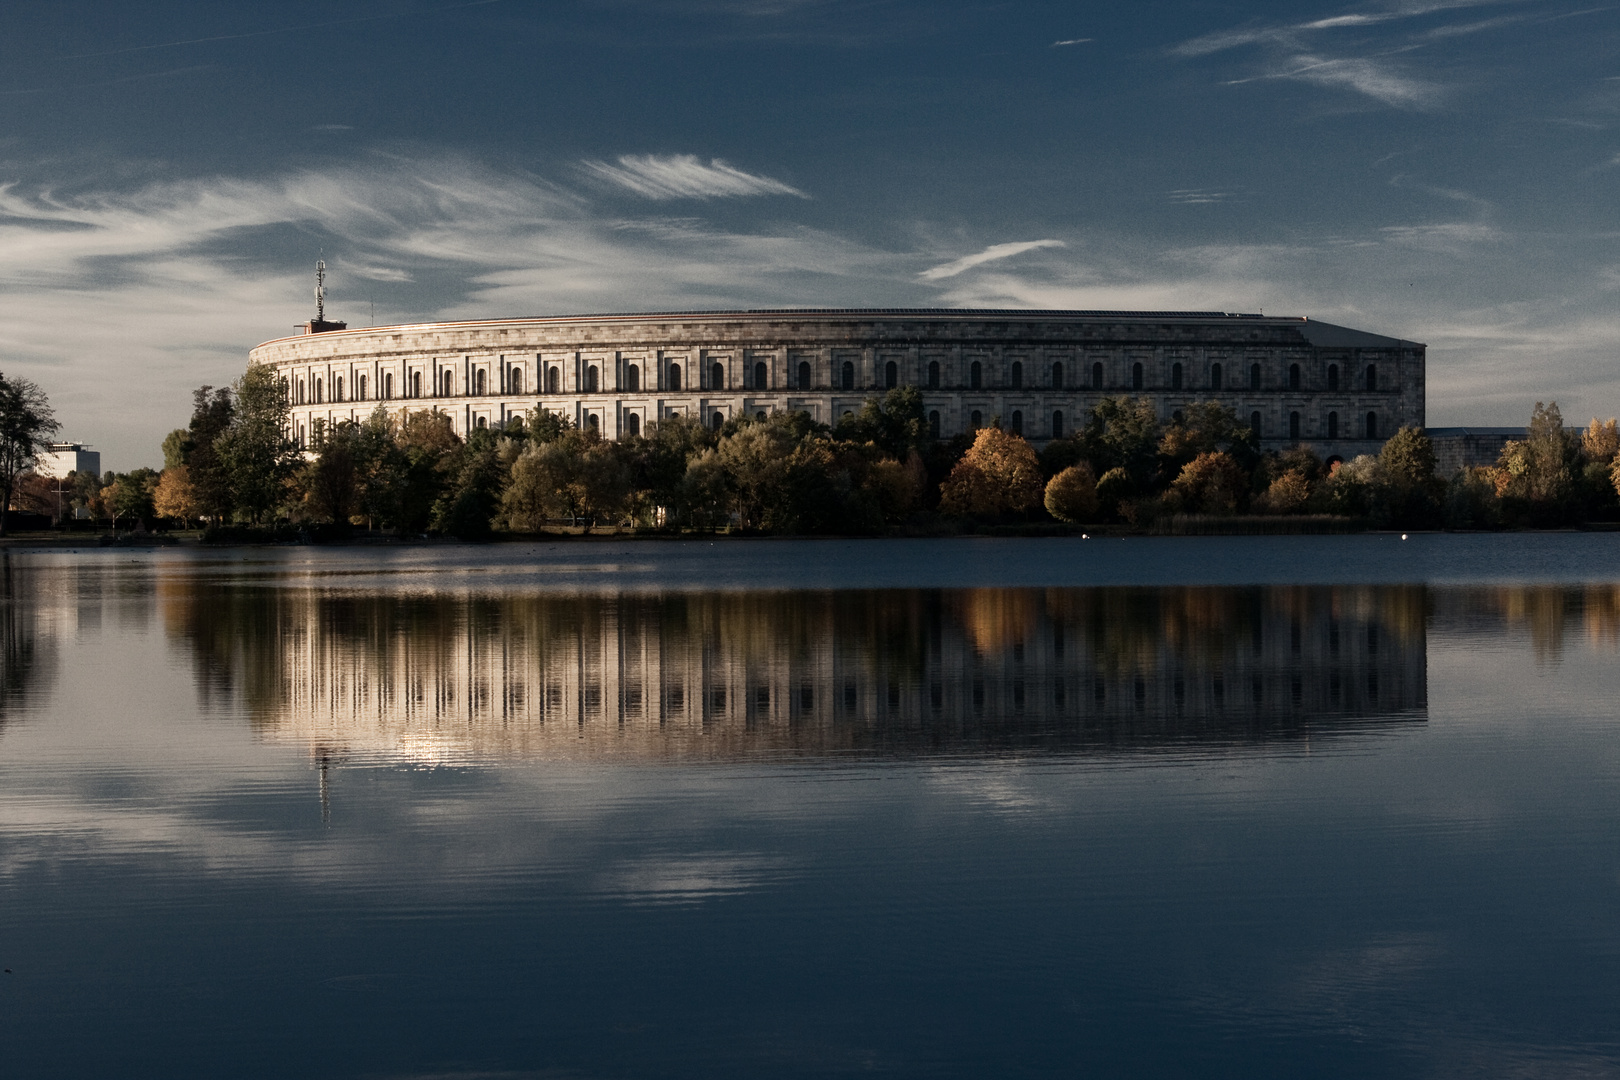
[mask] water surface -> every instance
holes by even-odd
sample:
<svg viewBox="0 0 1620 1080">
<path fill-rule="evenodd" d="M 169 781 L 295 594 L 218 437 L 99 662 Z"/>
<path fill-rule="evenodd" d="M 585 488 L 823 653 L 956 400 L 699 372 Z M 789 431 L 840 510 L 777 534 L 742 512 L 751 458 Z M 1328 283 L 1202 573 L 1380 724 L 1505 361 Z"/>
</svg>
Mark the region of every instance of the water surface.
<svg viewBox="0 0 1620 1080">
<path fill-rule="evenodd" d="M 8 1075 L 317 1076 L 1203 1075 L 1207 1076 L 1620 1074 L 1616 699 L 1620 686 L 1620 537 L 1572 534 L 1078 541 L 603 543 L 397 549 L 22 553 L 0 560 L 0 1023 Z"/>
</svg>

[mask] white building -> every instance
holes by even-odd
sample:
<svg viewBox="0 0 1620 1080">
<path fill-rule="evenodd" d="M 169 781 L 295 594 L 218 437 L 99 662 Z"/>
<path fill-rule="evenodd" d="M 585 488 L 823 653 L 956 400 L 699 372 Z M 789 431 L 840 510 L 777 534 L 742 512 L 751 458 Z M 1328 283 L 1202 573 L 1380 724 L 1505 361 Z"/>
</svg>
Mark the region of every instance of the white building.
<svg viewBox="0 0 1620 1080">
<path fill-rule="evenodd" d="M 51 444 L 49 451 L 40 455 L 36 470 L 39 475 L 65 479 L 72 472 L 86 473 L 99 477 L 101 473 L 99 452 L 91 449 L 85 444 L 63 442 Z"/>
</svg>

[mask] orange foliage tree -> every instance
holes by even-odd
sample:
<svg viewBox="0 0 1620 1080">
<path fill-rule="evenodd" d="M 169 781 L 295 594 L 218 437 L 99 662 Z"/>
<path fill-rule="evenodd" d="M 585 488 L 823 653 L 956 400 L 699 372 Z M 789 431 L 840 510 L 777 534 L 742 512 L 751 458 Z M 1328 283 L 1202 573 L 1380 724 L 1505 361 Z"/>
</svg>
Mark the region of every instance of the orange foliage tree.
<svg viewBox="0 0 1620 1080">
<path fill-rule="evenodd" d="M 1044 489 L 1038 459 L 1032 447 L 1022 437 L 1004 432 L 998 428 L 981 429 L 974 442 L 942 485 L 942 508 L 946 513 L 990 518 L 1030 512 L 1040 506 Z"/>
</svg>

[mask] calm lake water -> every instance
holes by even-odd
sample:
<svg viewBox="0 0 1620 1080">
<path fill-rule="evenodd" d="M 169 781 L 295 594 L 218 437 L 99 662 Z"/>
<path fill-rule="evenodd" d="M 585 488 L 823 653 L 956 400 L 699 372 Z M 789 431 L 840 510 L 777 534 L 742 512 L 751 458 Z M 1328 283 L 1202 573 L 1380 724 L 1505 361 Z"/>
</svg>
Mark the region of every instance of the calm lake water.
<svg viewBox="0 0 1620 1080">
<path fill-rule="evenodd" d="M 0 1075 L 22 1077 L 753 1077 L 876 1073 L 900 1076 L 1612 1076 L 1620 1065 L 1620 535 L 1570 535 L 870 542 L 577 542 L 530 546 L 7 553 L 0 565 Z"/>
</svg>

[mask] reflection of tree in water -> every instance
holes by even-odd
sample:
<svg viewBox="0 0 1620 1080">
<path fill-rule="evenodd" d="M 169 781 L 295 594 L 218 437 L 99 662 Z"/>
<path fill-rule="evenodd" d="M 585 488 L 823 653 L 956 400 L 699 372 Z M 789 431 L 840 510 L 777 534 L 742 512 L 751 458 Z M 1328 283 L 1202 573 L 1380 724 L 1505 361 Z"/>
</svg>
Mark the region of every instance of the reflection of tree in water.
<svg viewBox="0 0 1620 1080">
<path fill-rule="evenodd" d="M 1569 635 L 1583 633 L 1590 647 L 1610 651 L 1620 650 L 1620 585 L 1603 584 L 1583 586 L 1523 586 L 1438 590 L 1435 606 L 1438 626 L 1461 633 L 1500 634 L 1505 628 L 1527 631 L 1535 661 L 1543 666 L 1561 662 Z"/>
<path fill-rule="evenodd" d="M 36 572 L 15 562 L 9 552 L 0 552 L 0 726 L 10 719 L 17 707 L 42 693 L 54 673 L 55 653 L 52 642 L 39 627 L 39 601 Z"/>
<path fill-rule="evenodd" d="M 1075 752 L 1301 738 L 1426 713 L 1425 592 L 1420 588 L 924 590 L 575 596 L 355 593 L 177 582 L 163 595 L 170 627 L 190 640 L 207 693 L 232 694 L 271 736 L 305 739 L 311 745 L 438 758 L 458 754 L 663 758 L 735 756 L 762 752 L 963 753 L 1038 750 Z"/>
</svg>

